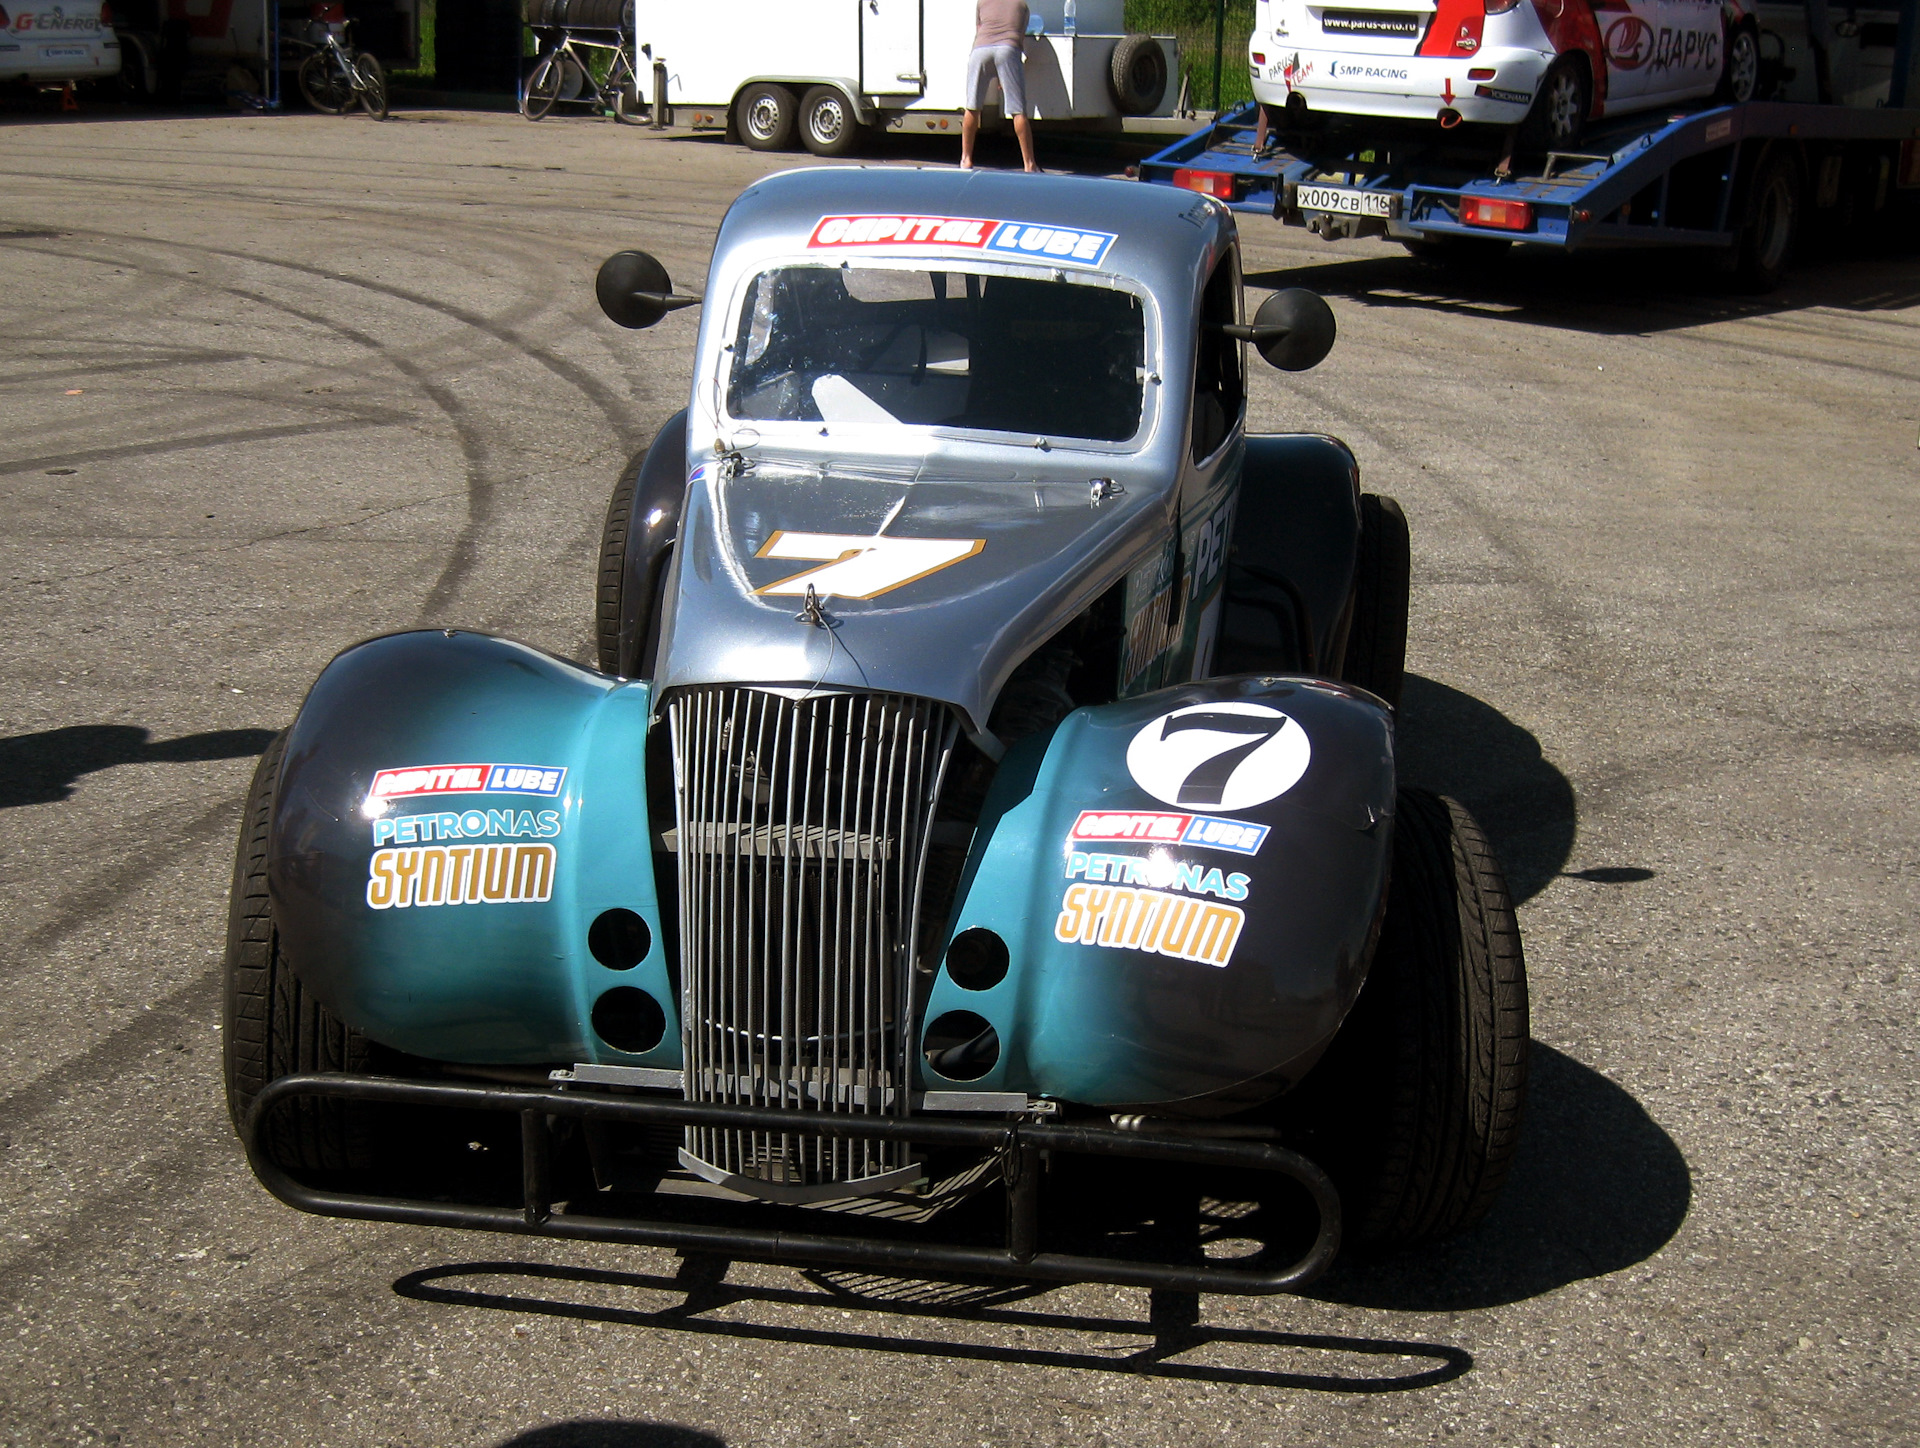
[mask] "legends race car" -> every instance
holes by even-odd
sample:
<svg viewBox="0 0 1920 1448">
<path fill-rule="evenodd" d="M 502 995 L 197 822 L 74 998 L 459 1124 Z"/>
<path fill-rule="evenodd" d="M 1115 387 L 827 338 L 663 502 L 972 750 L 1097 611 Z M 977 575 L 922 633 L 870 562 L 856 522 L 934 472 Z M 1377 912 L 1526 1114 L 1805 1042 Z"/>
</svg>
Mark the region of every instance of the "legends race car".
<svg viewBox="0 0 1920 1448">
<path fill-rule="evenodd" d="M 1760 70 L 1758 29 L 1746 0 L 1342 0 L 1327 6 L 1312 0 L 1257 0 L 1249 57 L 1255 97 L 1264 104 L 1289 107 L 1296 124 L 1316 112 L 1438 120 L 1444 127 L 1469 122 L 1527 126 L 1532 144 L 1554 148 L 1574 143 L 1585 121 L 1712 96 L 1742 103 L 1753 98 Z"/>
<path fill-rule="evenodd" d="M 0 6 L 0 82 L 20 82 L 36 85 L 108 79 L 120 73 L 121 53 L 107 0 L 65 0 L 61 3 L 9 0 Z"/>
<path fill-rule="evenodd" d="M 1487 1209 L 1512 1151 L 1526 1072 L 1526 985 L 1518 931 L 1496 860 L 1459 804 L 1396 786 L 1393 725 L 1405 644 L 1408 550 L 1401 510 L 1359 490 L 1353 454 L 1329 436 L 1246 434 L 1245 346 L 1285 369 L 1312 367 L 1334 342 L 1333 314 L 1310 292 L 1279 291 L 1246 320 L 1233 214 L 1213 199 L 1100 180 L 876 168 L 793 171 L 748 187 L 721 224 L 703 299 L 681 294 L 645 252 L 616 254 L 596 279 L 605 313 L 629 328 L 702 304 L 689 400 L 620 477 L 605 520 L 593 670 L 504 638 L 451 629 L 393 633 L 341 652 L 256 774 L 236 866 L 225 993 L 228 1100 L 258 1176 L 283 1201 L 319 1213 L 667 1245 L 738 1257 L 1244 1292 L 1295 1288 L 1323 1269 L 1341 1240 L 1398 1244 L 1458 1228 Z M 1271 1205 L 1264 1256 L 1222 1264 L 1149 1230 L 1202 1181 L 1215 1196 Z"/>
</svg>

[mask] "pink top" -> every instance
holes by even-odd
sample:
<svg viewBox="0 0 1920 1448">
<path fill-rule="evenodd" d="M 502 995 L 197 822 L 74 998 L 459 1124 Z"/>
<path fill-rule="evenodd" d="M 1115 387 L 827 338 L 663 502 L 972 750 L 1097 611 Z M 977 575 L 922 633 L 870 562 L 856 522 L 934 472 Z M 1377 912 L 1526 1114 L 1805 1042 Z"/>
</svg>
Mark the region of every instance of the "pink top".
<svg viewBox="0 0 1920 1448">
<path fill-rule="evenodd" d="M 975 48 L 1002 45 L 1020 46 L 1029 18 L 1029 8 L 1024 0 L 977 0 Z"/>
</svg>

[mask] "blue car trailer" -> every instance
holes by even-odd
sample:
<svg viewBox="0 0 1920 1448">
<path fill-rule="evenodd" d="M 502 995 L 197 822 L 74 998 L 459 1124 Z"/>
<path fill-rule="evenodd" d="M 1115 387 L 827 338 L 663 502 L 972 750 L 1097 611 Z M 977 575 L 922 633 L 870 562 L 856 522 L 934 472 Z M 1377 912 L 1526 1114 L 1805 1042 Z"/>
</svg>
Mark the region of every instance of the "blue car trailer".
<svg viewBox="0 0 1920 1448">
<path fill-rule="evenodd" d="M 1650 112 L 1592 126 L 1576 152 L 1551 152 L 1500 165 L 1501 136 L 1358 117 L 1331 117 L 1321 131 L 1279 130 L 1265 154 L 1254 149 L 1257 108 L 1251 103 L 1224 114 L 1138 165 L 1139 179 L 1213 195 L 1238 210 L 1264 213 L 1330 238 L 1379 234 L 1429 255 L 1470 253 L 1498 240 L 1574 249 L 1662 246 L 1719 250 L 1751 286 L 1776 285 L 1800 239 L 1813 230 L 1920 237 L 1920 109 L 1758 102 Z M 1899 55 L 1912 55 L 1916 9 L 1904 13 Z"/>
</svg>

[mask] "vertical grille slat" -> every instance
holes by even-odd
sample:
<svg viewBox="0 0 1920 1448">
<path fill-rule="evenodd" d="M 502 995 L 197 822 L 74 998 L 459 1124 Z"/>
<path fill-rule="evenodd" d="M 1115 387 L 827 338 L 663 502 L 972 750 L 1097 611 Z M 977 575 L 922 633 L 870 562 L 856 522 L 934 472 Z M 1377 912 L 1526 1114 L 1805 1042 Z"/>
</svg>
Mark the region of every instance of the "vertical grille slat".
<svg viewBox="0 0 1920 1448">
<path fill-rule="evenodd" d="M 667 704 L 676 764 L 687 1088 L 689 1099 L 899 1117 L 908 1111 L 912 977 L 922 871 L 935 799 L 958 729 L 950 709 L 932 701 L 891 694 L 712 688 L 685 691 Z M 696 1168 L 793 1190 L 885 1177 L 910 1165 L 901 1144 L 689 1127 L 685 1152 Z"/>
</svg>

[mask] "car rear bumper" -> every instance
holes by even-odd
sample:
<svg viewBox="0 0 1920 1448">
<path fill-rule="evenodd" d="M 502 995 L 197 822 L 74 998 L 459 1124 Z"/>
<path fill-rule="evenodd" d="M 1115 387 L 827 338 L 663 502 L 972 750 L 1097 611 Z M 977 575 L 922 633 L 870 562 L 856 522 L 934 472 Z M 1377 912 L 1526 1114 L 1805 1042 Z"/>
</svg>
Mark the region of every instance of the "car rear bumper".
<svg viewBox="0 0 1920 1448">
<path fill-rule="evenodd" d="M 1325 1173 L 1303 1156 L 1264 1142 L 1198 1139 L 1166 1133 L 1016 1119 L 894 1118 L 683 1101 L 678 1096 L 452 1084 L 330 1073 L 279 1078 L 260 1092 L 241 1126 L 252 1170 L 269 1192 L 288 1205 L 317 1215 L 678 1248 L 763 1261 L 864 1267 L 895 1272 L 976 1274 L 1036 1281 L 1081 1281 L 1173 1290 L 1258 1295 L 1297 1290 L 1321 1275 L 1337 1253 L 1340 1237 L 1340 1199 Z M 554 1202 L 550 1128 L 555 1120 L 662 1127 L 707 1126 L 844 1138 L 888 1138 L 939 1147 L 970 1149 L 998 1160 L 1007 1185 L 1007 1227 L 1004 1246 L 915 1240 L 898 1235 L 821 1234 L 781 1230 L 783 1208 L 761 1203 L 747 1207 L 754 1224 L 595 1212 L 593 1199 Z M 1303 1257 L 1279 1267 L 1219 1266 L 1191 1260 L 1168 1263 L 1041 1251 L 1040 1181 L 1044 1157 L 1079 1155 L 1263 1173 L 1293 1180 L 1318 1209 L 1318 1233 Z M 517 1207 L 368 1194 L 305 1184 L 269 1158 L 261 1144 L 261 1124 L 270 1111 L 299 1099 L 516 1114 L 520 1118 L 522 1203 Z"/>
<path fill-rule="evenodd" d="M 1255 97 L 1265 104 L 1284 105 L 1290 94 L 1299 93 L 1310 110 L 1409 119 L 1435 119 L 1443 109 L 1455 110 L 1463 121 L 1510 125 L 1524 118 L 1553 57 L 1533 49 L 1487 47 L 1472 58 L 1374 55 L 1331 50 L 1301 49 L 1278 55 L 1268 51 L 1268 65 L 1252 80 Z M 1468 72 L 1483 73 L 1480 79 L 1471 79 Z"/>
</svg>

